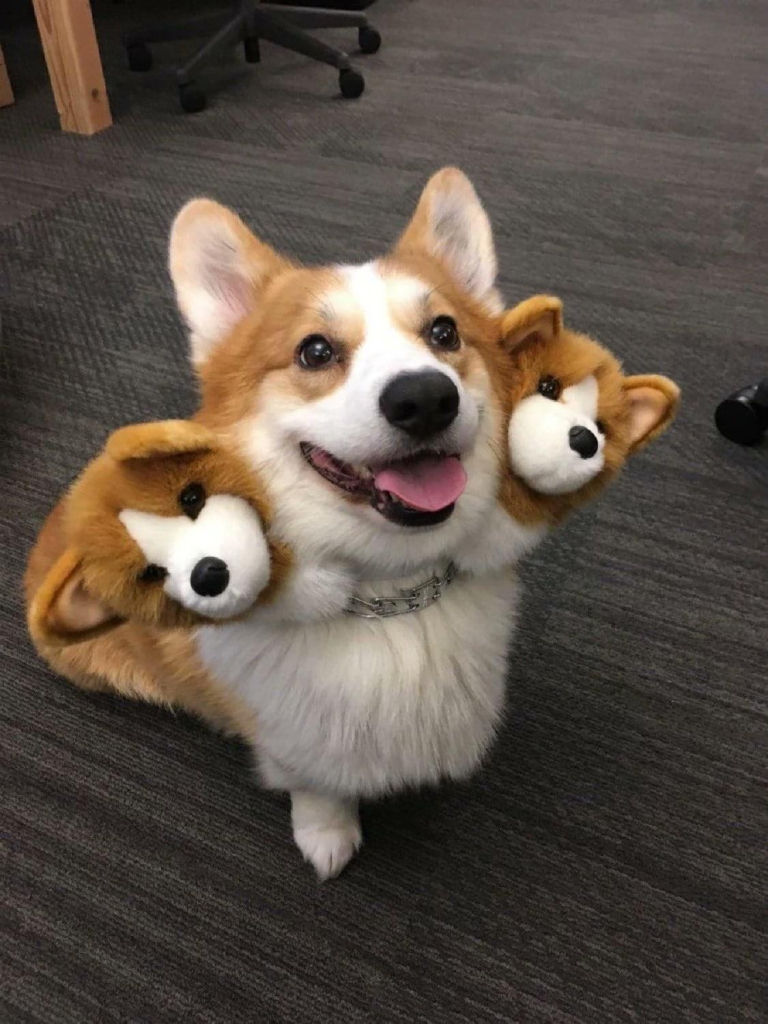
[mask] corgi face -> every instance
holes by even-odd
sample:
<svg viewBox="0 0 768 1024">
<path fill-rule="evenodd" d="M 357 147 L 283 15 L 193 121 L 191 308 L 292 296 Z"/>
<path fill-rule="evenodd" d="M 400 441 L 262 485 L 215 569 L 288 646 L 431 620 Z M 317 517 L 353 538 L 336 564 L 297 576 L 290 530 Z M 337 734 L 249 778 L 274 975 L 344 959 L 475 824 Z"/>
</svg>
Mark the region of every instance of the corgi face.
<svg viewBox="0 0 768 1024">
<path fill-rule="evenodd" d="M 492 344 L 496 329 L 495 258 L 487 218 L 468 180 L 450 169 L 435 176 L 426 188 L 410 226 L 390 256 L 367 264 L 318 269 L 298 268 L 257 241 L 233 214 L 203 199 L 191 203 L 179 214 L 172 233 L 170 263 L 179 302 L 191 328 L 193 355 L 203 385 L 203 420 L 234 436 L 270 485 L 279 523 L 294 541 L 374 561 L 404 564 L 439 554 L 493 502 L 498 471 L 489 440 L 497 436 L 499 409 L 482 349 Z M 377 541 L 386 536 L 386 551 Z"/>
<path fill-rule="evenodd" d="M 563 325 L 560 300 L 538 295 L 506 313 L 502 321 L 503 350 L 507 365 L 503 374 L 508 422 L 507 440 L 510 472 L 502 499 L 510 513 L 526 522 L 557 521 L 568 511 L 595 496 L 623 466 L 629 456 L 668 427 L 676 412 L 680 389 L 669 379 L 655 375 L 626 377 L 614 356 L 587 336 L 567 330 Z"/>
<path fill-rule="evenodd" d="M 280 445 L 299 453 L 312 474 L 319 476 L 343 501 L 373 522 L 382 519 L 398 527 L 434 526 L 451 517 L 468 481 L 464 462 L 477 441 L 487 377 L 480 356 L 458 331 L 463 318 L 459 300 L 441 296 L 430 284 L 395 262 L 337 269 L 332 285 L 320 295 L 324 316 L 315 308 L 316 322 L 309 334 L 286 346 L 291 363 L 266 379 L 260 395 Z"/>
<path fill-rule="evenodd" d="M 85 639 L 128 618 L 156 626 L 177 627 L 231 618 L 244 613 L 280 574 L 285 562 L 285 552 L 270 553 L 264 534 L 266 504 L 258 484 L 239 459 L 222 450 L 220 443 L 208 429 L 181 420 L 123 428 L 111 436 L 103 453 L 89 465 L 66 499 L 66 534 L 69 545 L 31 605 L 30 620 L 32 631 L 52 643 L 67 643 Z"/>
</svg>

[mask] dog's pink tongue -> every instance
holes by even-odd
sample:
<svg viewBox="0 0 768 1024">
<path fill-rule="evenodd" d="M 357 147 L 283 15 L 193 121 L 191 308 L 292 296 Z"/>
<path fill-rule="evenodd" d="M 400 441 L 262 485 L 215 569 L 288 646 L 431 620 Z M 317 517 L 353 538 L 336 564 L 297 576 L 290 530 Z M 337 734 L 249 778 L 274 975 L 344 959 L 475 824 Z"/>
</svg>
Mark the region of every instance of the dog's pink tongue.
<svg viewBox="0 0 768 1024">
<path fill-rule="evenodd" d="M 409 506 L 420 511 L 438 511 L 454 503 L 464 491 L 467 480 L 466 472 L 457 457 L 427 457 L 413 462 L 394 464 L 379 472 L 375 478 L 375 485 L 378 490 L 389 492 Z"/>
</svg>

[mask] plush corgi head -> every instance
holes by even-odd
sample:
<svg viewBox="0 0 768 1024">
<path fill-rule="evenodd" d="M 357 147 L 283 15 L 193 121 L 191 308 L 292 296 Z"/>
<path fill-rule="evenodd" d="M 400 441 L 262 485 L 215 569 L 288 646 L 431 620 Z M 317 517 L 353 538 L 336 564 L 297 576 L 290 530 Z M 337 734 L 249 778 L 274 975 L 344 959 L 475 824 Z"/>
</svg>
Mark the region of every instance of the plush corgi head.
<svg viewBox="0 0 768 1024">
<path fill-rule="evenodd" d="M 227 435 L 262 473 L 276 508 L 276 531 L 297 550 L 335 554 L 363 563 L 380 576 L 443 556 L 491 509 L 498 484 L 498 465 L 488 440 L 499 433 L 500 412 L 481 347 L 494 342 L 500 302 L 495 290 L 496 261 L 489 221 L 471 184 L 458 170 L 444 169 L 430 180 L 402 237 L 388 255 L 365 264 L 301 268 L 257 239 L 233 213 L 208 200 L 194 200 L 179 213 L 171 235 L 170 266 L 179 304 L 190 328 L 193 360 L 202 382 L 202 420 Z"/>
<path fill-rule="evenodd" d="M 594 340 L 564 328 L 560 300 L 547 296 L 535 296 L 507 312 L 502 319 L 502 347 L 507 363 L 500 373 L 508 418 L 507 445 L 511 475 L 502 486 L 502 503 L 512 516 L 522 522 L 557 522 L 564 514 L 595 496 L 619 471 L 629 457 L 665 430 L 676 414 L 680 390 L 670 379 L 656 375 L 625 376 L 618 361 Z"/>
<path fill-rule="evenodd" d="M 260 596 L 264 600 L 287 568 L 287 554 L 282 548 L 269 548 L 263 531 L 269 509 L 260 486 L 241 459 L 223 449 L 219 440 L 209 429 L 191 421 L 169 421 L 125 427 L 111 435 L 103 452 L 87 467 L 64 501 L 67 548 L 49 572 L 29 606 L 29 625 L 33 637 L 45 643 L 61 645 L 88 639 L 130 618 L 161 627 L 180 627 L 235 617 L 247 611 Z"/>
</svg>

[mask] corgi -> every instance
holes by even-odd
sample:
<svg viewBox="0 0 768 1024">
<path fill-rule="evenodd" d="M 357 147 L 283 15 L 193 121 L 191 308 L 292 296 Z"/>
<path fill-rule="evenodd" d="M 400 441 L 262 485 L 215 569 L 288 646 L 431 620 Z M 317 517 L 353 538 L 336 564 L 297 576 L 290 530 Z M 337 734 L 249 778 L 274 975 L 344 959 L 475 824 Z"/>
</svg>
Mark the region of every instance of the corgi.
<svg viewBox="0 0 768 1024">
<path fill-rule="evenodd" d="M 250 737 L 262 784 L 291 794 L 294 841 L 322 880 L 340 873 L 362 841 L 357 802 L 409 787 L 465 777 L 475 770 L 492 742 L 502 714 L 508 643 L 516 606 L 518 583 L 509 571 L 451 577 L 451 562 L 464 541 L 480 533 L 496 501 L 500 478 L 498 452 L 505 424 L 485 350 L 497 343 L 501 301 L 496 289 L 496 260 L 490 224 L 472 185 L 461 172 L 448 168 L 429 180 L 406 231 L 388 255 L 368 263 L 309 269 L 297 265 L 255 238 L 235 214 L 208 200 L 194 200 L 179 213 L 170 236 L 170 267 L 179 305 L 190 329 L 192 358 L 203 394 L 199 420 L 221 434 L 264 480 L 273 511 L 271 535 L 291 548 L 306 592 L 313 592 L 315 568 L 342 564 L 358 580 L 353 607 L 337 617 L 314 621 L 259 616 L 257 608 L 240 620 L 195 630 L 196 652 L 211 676 L 252 711 L 259 727 Z"/>
<path fill-rule="evenodd" d="M 509 465 L 511 415 L 508 388 L 526 398 L 508 346 L 490 222 L 471 184 L 461 172 L 448 167 L 430 179 L 401 238 L 387 255 L 364 264 L 304 268 L 255 237 L 234 213 L 209 200 L 193 200 L 175 218 L 168 259 L 179 307 L 189 327 L 192 359 L 203 396 L 198 418 L 264 482 L 271 513 L 268 538 L 292 551 L 293 570 L 265 608 L 256 605 L 237 618 L 184 631 L 169 658 L 157 629 L 149 629 L 151 671 L 129 650 L 117 686 L 193 709 L 214 724 L 230 725 L 250 742 L 263 785 L 290 793 L 294 842 L 321 879 L 336 876 L 362 844 L 358 801 L 410 787 L 466 777 L 478 767 L 492 742 L 503 713 L 508 651 L 520 590 L 506 554 L 472 571 L 456 571 L 456 559 L 495 534 L 497 517 L 515 536 L 516 554 L 535 545 L 557 516 L 554 503 L 564 496 L 541 496 L 550 513 L 532 514 L 511 501 L 514 485 L 535 492 Z M 114 685 L 115 665 L 99 650 L 94 654 L 107 684 Z M 120 629 L 89 642 L 97 647 L 120 634 Z"/>
<path fill-rule="evenodd" d="M 564 327 L 561 300 L 543 294 L 526 300 L 502 315 L 494 376 L 505 421 L 507 464 L 501 478 L 499 501 L 485 534 L 455 560 L 459 568 L 480 573 L 502 562 L 513 566 L 571 512 L 597 497 L 634 455 L 666 430 L 678 413 L 680 388 L 668 378 L 657 374 L 625 376 L 617 358 L 591 338 Z"/>
</svg>

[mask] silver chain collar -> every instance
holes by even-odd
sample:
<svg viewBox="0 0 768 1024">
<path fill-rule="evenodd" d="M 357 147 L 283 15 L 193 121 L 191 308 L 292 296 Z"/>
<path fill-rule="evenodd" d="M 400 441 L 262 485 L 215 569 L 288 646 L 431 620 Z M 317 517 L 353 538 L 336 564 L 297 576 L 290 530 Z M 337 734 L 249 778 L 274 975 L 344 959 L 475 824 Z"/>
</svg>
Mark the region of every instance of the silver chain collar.
<svg viewBox="0 0 768 1024">
<path fill-rule="evenodd" d="M 440 600 L 445 590 L 455 578 L 458 571 L 454 563 L 450 562 L 442 576 L 434 575 L 423 583 L 396 596 L 376 597 L 368 600 L 355 596 L 350 599 L 345 610 L 349 614 L 369 619 L 387 618 L 419 611 L 424 609 Z"/>
</svg>

